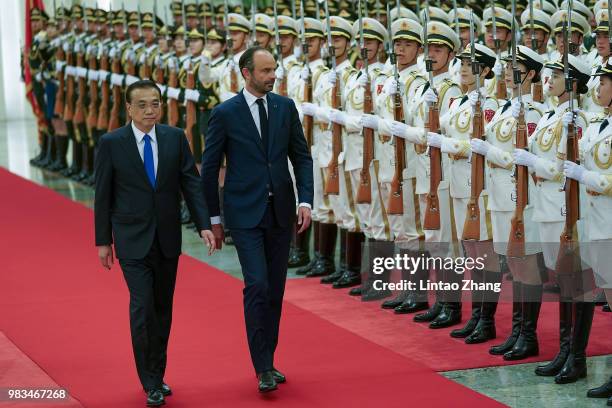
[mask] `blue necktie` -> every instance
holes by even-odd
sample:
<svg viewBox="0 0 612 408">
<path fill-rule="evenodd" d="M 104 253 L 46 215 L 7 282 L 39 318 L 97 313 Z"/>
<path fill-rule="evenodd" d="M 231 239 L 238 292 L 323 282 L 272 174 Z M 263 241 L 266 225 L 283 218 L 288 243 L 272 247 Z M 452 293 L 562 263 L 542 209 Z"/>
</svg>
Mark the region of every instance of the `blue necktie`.
<svg viewBox="0 0 612 408">
<path fill-rule="evenodd" d="M 144 165 L 146 173 L 153 188 L 155 188 L 156 180 L 155 174 L 153 152 L 151 142 L 151 137 L 147 134 L 145 134 L 144 139 L 145 142 L 144 147 Z"/>
</svg>

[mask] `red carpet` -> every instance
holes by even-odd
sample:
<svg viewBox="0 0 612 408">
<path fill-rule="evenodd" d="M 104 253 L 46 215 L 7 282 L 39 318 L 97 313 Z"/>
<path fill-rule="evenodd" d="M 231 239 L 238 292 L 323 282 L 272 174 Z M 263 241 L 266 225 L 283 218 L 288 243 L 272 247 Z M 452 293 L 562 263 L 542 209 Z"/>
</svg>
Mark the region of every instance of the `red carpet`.
<svg viewBox="0 0 612 408">
<path fill-rule="evenodd" d="M 505 301 L 500 302 L 496 315 L 497 339 L 482 344 L 466 345 L 462 339 L 450 338 L 450 331 L 461 326 L 444 329 L 430 330 L 426 323 L 413 323 L 413 314 L 403 315 L 395 315 L 392 310 L 381 310 L 379 302 L 361 302 L 359 298 L 348 296 L 346 290 L 336 290 L 327 285 L 321 285 L 318 279 L 295 279 L 288 282 L 285 299 L 364 338 L 410 358 L 419 357 L 419 362 L 437 371 L 444 371 L 551 360 L 558 350 L 558 303 L 549 301 L 543 303 L 538 324 L 538 333 L 540 355 L 526 360 L 509 362 L 500 357 L 490 355 L 487 350 L 493 345 L 502 343 L 510 332 L 511 324 L 512 303 Z M 587 352 L 589 356 L 612 354 L 612 344 L 609 340 L 612 335 L 612 313 L 605 313 L 597 306 Z M 468 302 L 463 303 L 463 324 L 470 318 L 472 305 Z M 511 293 L 511 282 L 506 281 L 501 293 Z"/>
<path fill-rule="evenodd" d="M 415 406 L 500 406 L 497 402 L 442 377 L 420 362 L 399 355 L 288 302 L 285 306 L 280 345 L 277 360 L 278 366 L 288 374 L 289 382 L 267 398 L 258 395 L 246 344 L 243 321 L 241 295 L 242 284 L 239 280 L 189 257 L 182 257 L 176 293 L 175 314 L 166 380 L 174 387 L 175 395 L 168 398 L 167 405 L 174 407 L 218 407 L 275 406 L 290 407 L 398 406 L 408 404 Z M 93 218 L 90 210 L 59 195 L 0 169 L 0 188 L 4 198 L 0 206 L 0 229 L 2 269 L 0 286 L 0 330 L 58 384 L 68 389 L 73 397 L 87 407 L 113 407 L 144 406 L 144 397 L 137 380 L 130 346 L 128 320 L 128 293 L 118 266 L 109 272 L 101 268 L 93 244 Z M 297 290 L 292 284 L 287 291 Z"/>
</svg>

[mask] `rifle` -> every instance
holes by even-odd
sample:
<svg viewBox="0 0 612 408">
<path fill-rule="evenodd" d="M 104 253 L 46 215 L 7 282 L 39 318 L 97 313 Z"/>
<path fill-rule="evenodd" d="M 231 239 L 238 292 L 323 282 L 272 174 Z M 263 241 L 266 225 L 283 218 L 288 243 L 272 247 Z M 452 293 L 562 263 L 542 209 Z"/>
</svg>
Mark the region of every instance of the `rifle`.
<svg viewBox="0 0 612 408">
<path fill-rule="evenodd" d="M 405 158 L 405 139 L 396 136 L 394 139 L 395 144 L 394 148 L 395 158 L 394 175 L 391 184 L 391 190 L 389 198 L 387 212 L 391 215 L 399 215 L 403 214 L 403 192 L 402 188 L 403 178 L 403 171 L 406 167 Z M 391 21 L 389 17 L 387 22 L 390 41 L 389 52 L 390 61 L 394 68 L 394 77 L 397 87 L 394 97 L 394 121 L 404 122 L 403 103 L 400 91 L 399 74 L 396 56 L 392 42 Z M 390 18 L 389 4 L 387 4 L 387 14 Z"/>
<path fill-rule="evenodd" d="M 287 97 L 287 78 L 288 74 L 285 70 L 283 59 L 282 51 L 282 47 L 280 43 L 279 26 L 278 21 L 277 4 L 277 0 L 274 0 L 273 6 L 274 14 L 275 36 L 275 40 L 277 52 L 278 61 L 283 73 L 284 74 L 279 86 L 279 94 Z"/>
<path fill-rule="evenodd" d="M 73 121 L 74 113 L 74 102 L 75 83 L 73 75 L 68 75 L 66 86 L 65 104 L 63 112 L 63 117 L 64 121 L 69 122 Z M 67 67 L 71 67 L 74 66 L 74 50 L 72 46 L 66 54 L 66 59 Z M 75 22 L 73 14 L 71 14 L 71 24 L 73 35 L 76 38 Z"/>
<path fill-rule="evenodd" d="M 172 98 L 168 98 L 168 104 L 167 113 L 168 125 L 173 126 L 177 126 L 179 122 L 179 112 L 178 101 Z M 169 66 L 169 72 L 168 87 L 174 88 L 178 88 L 178 74 L 177 72 L 179 60 L 174 56 L 173 59 L 169 60 L 169 64 L 173 65 Z"/>
<path fill-rule="evenodd" d="M 75 125 L 77 125 L 85 123 L 85 98 L 87 87 L 86 78 L 79 77 L 78 82 L 78 93 L 77 100 L 75 106 L 73 121 Z M 77 53 L 76 61 L 78 67 L 85 67 L 85 58 L 84 51 L 82 48 L 81 51 Z"/>
<path fill-rule="evenodd" d="M 228 27 L 229 23 L 228 10 L 228 1 L 224 0 L 224 27 L 226 31 L 226 41 L 228 53 L 228 59 L 232 61 L 234 57 L 233 46 L 233 40 L 230 35 Z M 230 91 L 234 93 L 238 93 L 238 78 L 235 69 L 231 69 L 230 74 Z M 275 8 L 276 6 L 276 0 L 275 2 Z"/>
<path fill-rule="evenodd" d="M 122 97 L 122 87 L 119 85 L 113 85 L 112 90 L 112 94 L 113 104 L 111 109 L 108 127 L 109 132 L 120 127 L 120 111 L 123 98 Z M 116 53 L 111 64 L 111 72 L 117 74 L 121 74 L 121 49 L 117 47 Z M 127 16 L 122 2 L 122 7 L 124 31 L 126 33 Z"/>
<path fill-rule="evenodd" d="M 64 74 L 61 70 L 57 75 L 58 82 L 58 90 L 56 94 L 56 98 L 54 106 L 54 116 L 62 117 L 64 113 L 65 99 L 65 79 Z M 56 54 L 56 61 L 66 61 L 66 56 L 64 52 L 61 44 L 57 47 Z"/>
<path fill-rule="evenodd" d="M 92 130 L 97 129 L 98 113 L 98 83 L 97 79 L 95 80 L 89 80 L 89 90 L 90 102 L 88 107 L 87 126 Z M 97 70 L 97 57 L 95 53 L 89 56 L 88 68 L 91 72 Z"/>
<path fill-rule="evenodd" d="M 188 100 L 186 102 L 185 133 L 192 153 L 194 153 L 193 139 L 194 135 L 193 133 L 193 129 L 197 122 L 196 115 L 196 102 Z M 189 67 L 186 73 L 186 83 L 185 88 L 191 90 L 195 89 L 195 79 L 194 74 L 193 65 L 190 61 Z"/>
<path fill-rule="evenodd" d="M 608 1 L 608 23 L 610 27 L 610 21 L 612 14 L 612 2 Z M 608 33 L 609 45 L 609 50 L 611 54 L 612 53 L 612 30 L 609 29 Z M 607 59 L 609 61 L 610 59 L 610 54 L 609 55 Z"/>
<path fill-rule="evenodd" d="M 426 197 L 426 206 L 424 218 L 423 228 L 429 230 L 440 230 L 440 207 L 438 193 L 438 188 L 442 178 L 442 160 L 441 149 L 437 147 L 429 146 L 430 170 L 430 187 L 429 192 Z M 435 92 L 433 77 L 433 72 L 432 61 L 429 57 L 428 42 L 428 31 L 427 26 L 429 22 L 429 5 L 427 0 L 425 3 L 425 24 L 424 31 L 425 55 L 426 69 L 429 75 L 429 85 Z M 428 109 L 428 120 L 424 128 L 428 131 L 439 133 L 439 110 L 437 104 L 431 104 Z"/>
<path fill-rule="evenodd" d="M 511 223 L 511 229 L 508 243 L 507 256 L 514 257 L 525 257 L 525 240 L 524 209 L 528 202 L 529 172 L 526 166 L 515 165 L 516 199 L 516 208 Z M 516 30 L 513 18 L 512 25 L 512 57 L 513 79 L 515 86 L 518 86 L 518 97 L 520 105 L 520 112 L 517 120 L 516 141 L 515 145 L 517 149 L 527 149 L 527 134 L 525 120 L 524 106 L 522 102 L 522 89 L 521 72 L 516 61 L 517 46 L 514 34 Z M 516 0 L 512 0 L 512 5 L 513 15 L 515 15 L 516 5 Z"/>
<path fill-rule="evenodd" d="M 532 47 L 531 47 L 534 51 L 538 52 L 538 48 L 537 40 L 535 37 L 535 31 L 533 11 L 533 0 L 529 0 L 530 23 L 531 31 L 530 29 L 531 37 L 531 43 Z M 543 92 L 542 81 L 538 81 L 537 83 L 533 84 L 532 88 L 533 97 L 534 101 L 542 103 L 544 99 L 543 96 Z"/>
<path fill-rule="evenodd" d="M 497 61 L 501 62 L 501 41 L 497 37 L 497 28 L 495 12 L 495 0 L 490 0 L 490 5 L 492 12 L 491 14 L 492 18 L 492 28 L 494 44 L 497 55 Z M 501 75 L 496 76 L 496 99 L 507 99 L 507 89 L 504 81 Z M 514 24 L 515 18 L 513 14 L 512 19 L 512 23 Z"/>
<path fill-rule="evenodd" d="M 565 224 L 564 229 L 560 237 L 560 246 L 556 264 L 556 268 L 559 274 L 568 274 L 581 270 L 581 261 L 579 252 L 578 243 L 575 236 L 577 222 L 580 217 L 579 209 L 580 193 L 579 182 L 569 178 L 565 178 L 565 182 L 562 189 L 565 193 Z M 575 122 L 573 121 L 568 124 L 566 136 L 567 138 L 566 154 L 567 160 L 580 164 L 578 145 L 578 139 L 576 133 Z M 563 60 L 566 92 L 569 94 L 569 108 L 572 113 L 574 111 L 573 98 L 573 79 L 570 74 L 569 69 L 568 54 L 569 50 L 567 44 L 564 44 L 564 48 Z M 572 28 L 566 30 L 564 26 L 564 43 L 568 40 L 568 34 Z M 567 2 L 570 10 L 572 6 L 572 1 Z"/>
<path fill-rule="evenodd" d="M 108 128 L 109 116 L 110 92 L 109 85 L 107 81 L 103 81 L 101 84 L 101 100 L 98 114 L 98 118 L 96 128 L 100 130 L 105 130 Z M 108 72 L 109 68 L 109 60 L 107 52 L 103 52 L 100 61 L 100 69 Z"/>
<path fill-rule="evenodd" d="M 484 156 L 473 153 L 471 159 L 471 192 L 469 201 L 467 205 L 467 212 L 464 224 L 462 240 L 479 240 L 480 236 L 480 217 L 479 198 L 484 188 L 484 183 L 485 161 Z M 475 76 L 478 96 L 478 100 L 473 110 L 472 129 L 471 139 L 483 139 L 483 134 L 484 126 L 482 110 L 480 89 L 481 85 L 480 78 L 480 64 L 476 59 L 475 53 L 474 22 L 473 11 L 470 11 L 470 55 L 472 71 Z"/>
<path fill-rule="evenodd" d="M 313 95 L 312 82 L 312 74 L 310 68 L 308 56 L 309 48 L 308 44 L 305 38 L 304 9 L 303 0 L 300 0 L 300 14 L 301 20 L 300 39 L 302 43 L 303 54 L 306 68 L 308 69 L 308 75 L 304 85 L 304 102 L 312 102 Z M 309 147 L 313 145 L 313 117 L 309 115 L 304 115 L 303 122 L 304 132 L 307 143 Z"/>
<path fill-rule="evenodd" d="M 252 0 L 251 1 L 251 25 L 252 29 L 251 34 L 251 45 L 253 46 L 257 46 L 259 45 L 257 41 L 256 34 L 257 33 L 256 26 L 256 22 L 257 6 L 256 1 Z M 303 21 L 302 23 L 302 28 L 303 26 Z"/>
<path fill-rule="evenodd" d="M 357 203 L 371 203 L 371 179 L 369 170 L 370 164 L 373 159 L 374 153 L 374 130 L 370 128 L 363 128 L 363 135 L 364 139 L 363 146 L 363 162 L 360 174 L 360 182 L 357 193 L 356 199 Z M 364 73 L 367 77 L 367 82 L 364 91 L 364 113 L 369 114 L 374 114 L 371 87 L 371 79 L 369 75 L 369 65 L 367 51 L 365 44 L 363 26 L 362 5 L 362 1 L 359 0 L 358 8 L 359 16 L 360 45 L 361 57 L 364 62 Z"/>
<path fill-rule="evenodd" d="M 339 195 L 339 168 L 338 157 L 342 149 L 342 127 L 339 123 L 332 122 L 332 157 L 327 167 L 327 182 L 325 186 L 325 194 Z M 341 109 L 341 96 L 340 79 L 336 70 L 337 66 L 336 61 L 335 50 L 331 38 L 331 26 L 328 5 L 328 0 L 324 0 L 327 27 L 328 47 L 330 55 L 332 59 L 332 71 L 336 76 L 336 81 L 332 91 L 331 100 L 333 109 Z"/>
</svg>

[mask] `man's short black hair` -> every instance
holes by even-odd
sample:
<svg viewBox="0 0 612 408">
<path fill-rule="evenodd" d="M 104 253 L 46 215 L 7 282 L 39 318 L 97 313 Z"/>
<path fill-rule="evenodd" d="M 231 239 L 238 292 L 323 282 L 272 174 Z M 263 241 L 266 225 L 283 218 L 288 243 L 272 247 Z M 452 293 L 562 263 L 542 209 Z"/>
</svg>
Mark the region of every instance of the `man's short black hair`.
<svg viewBox="0 0 612 408">
<path fill-rule="evenodd" d="M 259 46 L 254 46 L 247 49 L 242 55 L 239 60 L 239 68 L 242 73 L 242 68 L 246 68 L 251 74 L 254 69 L 254 54 L 259 51 L 264 51 L 271 54 L 269 50 L 263 47 Z"/>
<path fill-rule="evenodd" d="M 138 80 L 127 87 L 125 94 L 126 102 L 131 104 L 131 94 L 134 90 L 139 89 L 144 89 L 151 88 L 156 90 L 159 96 L 160 102 L 162 98 L 161 91 L 155 82 L 151 80 Z"/>
</svg>

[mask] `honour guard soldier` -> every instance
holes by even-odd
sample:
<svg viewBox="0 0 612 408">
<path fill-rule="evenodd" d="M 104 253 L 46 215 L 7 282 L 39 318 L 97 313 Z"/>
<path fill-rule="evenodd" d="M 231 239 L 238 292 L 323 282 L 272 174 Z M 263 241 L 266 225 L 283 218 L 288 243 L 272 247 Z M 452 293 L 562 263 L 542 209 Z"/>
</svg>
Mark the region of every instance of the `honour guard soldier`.
<svg viewBox="0 0 612 408">
<path fill-rule="evenodd" d="M 279 34 L 280 43 L 277 47 L 280 45 L 280 51 L 282 55 L 277 55 L 278 66 L 276 72 L 276 80 L 274 88 L 274 92 L 284 96 L 288 96 L 294 98 L 297 89 L 293 85 L 301 70 L 301 66 L 294 53 L 294 49 L 298 35 L 298 23 L 290 17 L 282 15 L 277 17 L 278 27 L 275 27 Z"/>
<path fill-rule="evenodd" d="M 274 22 L 272 18 L 265 14 L 261 13 L 257 13 L 255 16 L 255 39 L 258 45 L 262 47 L 267 49 L 271 49 L 274 32 Z"/>
<path fill-rule="evenodd" d="M 238 62 L 241 56 L 246 49 L 251 28 L 251 23 L 244 16 L 234 13 L 228 13 L 227 18 L 228 24 L 227 29 L 231 42 L 227 42 L 229 56 L 224 64 L 222 71 L 220 85 L 220 92 L 221 102 L 229 99 L 237 94 L 244 85 L 244 79 L 239 71 Z"/>
<path fill-rule="evenodd" d="M 495 77 L 485 81 L 488 95 L 496 95 L 497 99 L 501 100 L 506 99 L 507 94 L 507 90 L 504 83 L 502 59 L 507 55 L 512 34 L 511 30 L 512 26 L 513 17 L 509 11 L 499 7 L 488 8 L 483 11 L 483 20 L 485 28 L 484 40 L 487 47 L 496 51 L 498 60 L 494 70 Z M 505 100 L 499 102 L 504 104 Z"/>
<path fill-rule="evenodd" d="M 512 222 L 518 200 L 516 186 L 516 177 L 513 173 L 514 161 L 512 154 L 516 145 L 515 137 L 518 127 L 518 120 L 522 118 L 523 111 L 527 134 L 533 133 L 543 113 L 543 108 L 532 101 L 531 89 L 532 83 L 539 81 L 544 62 L 539 54 L 527 47 L 519 45 L 516 50 L 516 59 L 522 83 L 520 92 L 518 85 L 513 82 L 513 66 L 508 62 L 505 71 L 505 85 L 513 90 L 513 98 L 503 105 L 485 128 L 486 141 L 479 139 L 471 139 L 472 154 L 479 154 L 485 156 L 489 168 L 486 181 L 489 196 L 488 205 L 491 215 L 494 250 L 499 255 L 507 255 Z M 538 244 L 539 236 L 532 221 L 533 207 L 528 205 L 524 210 L 523 215 L 525 230 L 524 236 L 526 257 L 522 260 L 518 258 L 508 258 L 510 269 L 513 275 L 513 316 L 512 331 L 508 339 L 502 345 L 491 347 L 490 354 L 503 355 L 505 360 L 516 360 L 539 354 L 536 332 L 537 322 L 541 305 L 542 285 L 535 257 L 531 256 L 541 252 Z M 529 179 L 529 197 L 534 189 L 534 183 Z M 518 100 L 521 93 L 522 103 Z M 507 56 L 504 60 L 512 59 Z"/>
<path fill-rule="evenodd" d="M 607 63 L 610 55 L 610 34 L 608 9 L 606 8 L 598 11 L 595 16 L 597 25 L 594 30 L 595 34 L 595 48 L 596 55 L 593 59 L 593 63 L 591 66 L 593 72 L 596 72 L 599 67 Z M 591 78 L 588 85 L 589 90 L 582 101 L 582 106 L 585 111 L 592 115 L 603 114 L 605 108 L 598 103 L 597 90 L 599 84 L 600 76 L 593 75 Z"/>
<path fill-rule="evenodd" d="M 523 44 L 539 53 L 544 61 L 548 61 L 552 58 L 547 47 L 552 29 L 550 20 L 550 16 L 543 11 L 533 8 L 533 14 L 529 8 L 521 14 L 522 40 Z M 541 74 L 541 82 L 532 85 L 534 88 L 532 92 L 535 102 L 544 103 L 544 94 L 543 89 L 548 83 L 550 76 L 550 69 L 545 67 Z"/>
<path fill-rule="evenodd" d="M 457 8 L 459 9 L 449 11 L 450 27 L 454 29 L 459 35 L 461 42 L 460 50 L 464 50 L 470 42 L 470 10 L 463 8 Z M 460 71 L 462 66 L 461 59 L 457 58 L 451 63 L 449 70 L 453 79 L 457 83 L 461 83 Z M 474 20 L 474 37 L 478 40 L 482 29 L 482 23 L 480 18 L 475 14 L 473 14 Z M 458 29 L 454 26 L 458 25 Z"/>
</svg>

